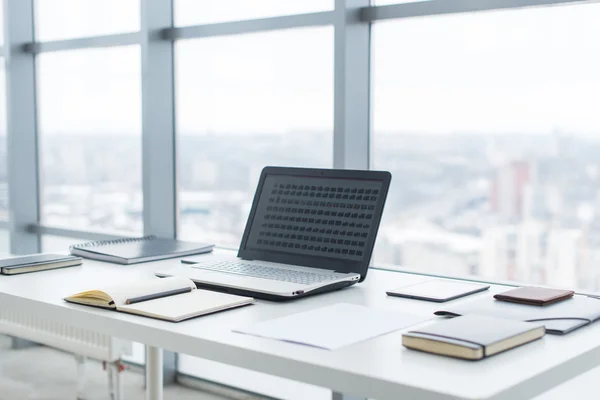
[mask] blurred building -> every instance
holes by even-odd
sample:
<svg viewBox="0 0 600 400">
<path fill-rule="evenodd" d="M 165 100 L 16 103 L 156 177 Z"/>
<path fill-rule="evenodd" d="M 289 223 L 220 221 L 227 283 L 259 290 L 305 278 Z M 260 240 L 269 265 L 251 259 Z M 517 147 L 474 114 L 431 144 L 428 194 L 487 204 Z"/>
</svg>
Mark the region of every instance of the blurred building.
<svg viewBox="0 0 600 400">
<path fill-rule="evenodd" d="M 575 287 L 577 283 L 577 272 L 582 266 L 581 252 L 583 248 L 582 235 L 581 230 L 555 227 L 539 222 L 530 221 L 514 225 L 503 225 L 489 228 L 483 231 L 479 275 L 535 284 L 553 285 L 564 287 Z"/>
<path fill-rule="evenodd" d="M 495 177 L 491 186 L 490 202 L 492 212 L 496 213 L 508 220 L 519 220 L 523 218 L 525 212 L 526 196 L 527 189 L 533 180 L 533 174 L 534 172 L 532 163 L 524 161 L 513 161 L 498 168 Z"/>
<path fill-rule="evenodd" d="M 380 230 L 379 237 L 375 250 L 375 262 L 400 265 L 409 269 L 416 269 L 425 270 L 430 273 L 436 273 L 450 275 L 471 275 L 475 273 L 480 251 L 481 241 L 478 237 L 448 231 L 424 219 L 415 219 L 401 222 L 392 226 L 386 226 Z"/>
</svg>

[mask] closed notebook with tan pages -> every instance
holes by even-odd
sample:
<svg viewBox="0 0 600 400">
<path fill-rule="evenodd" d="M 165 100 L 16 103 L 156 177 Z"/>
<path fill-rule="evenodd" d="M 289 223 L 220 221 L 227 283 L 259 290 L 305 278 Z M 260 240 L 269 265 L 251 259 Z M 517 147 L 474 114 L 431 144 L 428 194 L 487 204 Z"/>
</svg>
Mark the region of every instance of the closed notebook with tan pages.
<svg viewBox="0 0 600 400">
<path fill-rule="evenodd" d="M 253 298 L 197 289 L 195 283 L 186 277 L 170 277 L 168 278 L 157 278 L 144 281 L 122 284 L 96 290 L 81 292 L 65 298 L 67 302 L 109 309 L 174 322 L 250 304 L 254 302 Z"/>
<path fill-rule="evenodd" d="M 402 344 L 408 348 L 441 355 L 470 360 L 479 360 L 524 344 L 543 337 L 545 333 L 544 325 L 478 315 L 467 315 L 446 320 L 403 334 Z"/>
</svg>

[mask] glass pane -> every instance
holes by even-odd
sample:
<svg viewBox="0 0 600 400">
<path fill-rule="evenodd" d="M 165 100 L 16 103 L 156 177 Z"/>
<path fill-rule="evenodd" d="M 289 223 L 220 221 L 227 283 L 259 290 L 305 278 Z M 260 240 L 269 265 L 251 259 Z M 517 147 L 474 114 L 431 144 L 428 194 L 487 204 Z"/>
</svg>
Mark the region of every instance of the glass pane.
<svg viewBox="0 0 600 400">
<path fill-rule="evenodd" d="M 141 365 L 145 364 L 146 355 L 145 354 L 145 347 L 142 343 L 136 342 L 132 342 L 132 355 L 123 355 L 122 358 L 124 361 L 136 364 Z"/>
<path fill-rule="evenodd" d="M 230 21 L 245 20 L 315 12 L 332 10 L 334 7 L 334 0 L 255 0 L 251 1 L 245 0 L 208 0 L 204 1 L 192 0 L 175 0 L 174 5 L 174 18 L 176 26 L 198 25 Z"/>
<path fill-rule="evenodd" d="M 4 64 L 4 59 L 0 56 L 0 220 L 8 221 L 8 183 L 7 160 L 7 147 L 6 124 L 6 86 Z"/>
<path fill-rule="evenodd" d="M 600 290 L 600 271 L 597 267 L 600 247 L 600 115 L 600 41 L 600 3 L 412 19 L 373 24 L 374 111 L 374 168 L 391 170 L 394 177 L 377 245 L 376 262 L 400 264 L 424 271 L 445 274 L 469 274 L 541 284 Z"/>
<path fill-rule="evenodd" d="M 0 1 L 0 47 L 4 42 L 4 20 L 3 1 Z"/>
<path fill-rule="evenodd" d="M 0 256 L 5 256 L 10 254 L 10 233 L 8 229 L 0 229 Z"/>
<path fill-rule="evenodd" d="M 139 31 L 140 27 L 140 5 L 139 0 L 35 0 L 35 32 L 37 41 L 44 41 L 96 36 L 103 35 Z"/>
<path fill-rule="evenodd" d="M 8 221 L 8 184 L 7 161 L 7 148 L 6 125 L 6 97 L 5 80 L 4 59 L 0 56 L 0 220 L 4 221 Z M 0 254 L 10 253 L 10 235 L 8 229 L 0 229 Z"/>
<path fill-rule="evenodd" d="M 88 240 L 63 236 L 47 235 L 41 235 L 41 244 L 42 252 L 53 253 L 68 253 L 70 246 L 75 244 L 84 243 L 88 241 Z"/>
<path fill-rule="evenodd" d="M 238 36 L 232 36 L 176 42 L 177 120 L 178 130 L 180 201 L 180 236 L 196 240 L 211 241 L 223 246 L 237 247 L 245 225 L 260 171 L 266 165 L 328 167 L 332 165 L 333 99 L 333 30 L 328 27 L 313 29 L 302 29 Z"/>
<path fill-rule="evenodd" d="M 141 157 L 141 90 L 140 51 L 139 46 L 130 46 L 104 49 L 91 49 L 63 52 L 44 53 L 38 56 L 38 96 L 42 190 L 42 218 L 44 224 L 79 229 L 140 233 L 142 229 Z"/>
<path fill-rule="evenodd" d="M 411 3 L 424 2 L 429 0 L 371 0 L 372 5 L 379 6 L 383 5 L 398 4 Z"/>
</svg>

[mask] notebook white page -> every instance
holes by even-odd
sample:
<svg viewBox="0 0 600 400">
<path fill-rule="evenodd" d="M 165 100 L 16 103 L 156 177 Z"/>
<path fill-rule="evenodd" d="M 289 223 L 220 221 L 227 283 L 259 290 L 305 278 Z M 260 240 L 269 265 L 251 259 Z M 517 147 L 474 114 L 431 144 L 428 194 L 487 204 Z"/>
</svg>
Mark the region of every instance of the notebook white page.
<svg viewBox="0 0 600 400">
<path fill-rule="evenodd" d="M 252 303 L 254 299 L 246 297 L 197 289 L 188 293 L 180 294 L 142 302 L 129 305 L 121 305 L 117 307 L 118 311 L 146 316 L 175 322 L 243 305 Z"/>
<path fill-rule="evenodd" d="M 330 350 L 334 350 L 351 344 L 356 343 L 413 325 L 429 320 L 432 318 L 369 308 L 364 306 L 344 303 L 339 303 L 324 307 L 258 323 L 251 326 L 234 330 L 236 332 L 286 341 Z"/>
</svg>

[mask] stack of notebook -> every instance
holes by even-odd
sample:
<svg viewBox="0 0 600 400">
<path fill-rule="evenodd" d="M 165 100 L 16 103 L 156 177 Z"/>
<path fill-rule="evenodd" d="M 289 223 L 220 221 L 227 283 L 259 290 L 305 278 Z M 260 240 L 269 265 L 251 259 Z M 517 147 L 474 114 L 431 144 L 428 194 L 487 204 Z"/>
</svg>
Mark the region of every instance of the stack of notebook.
<svg viewBox="0 0 600 400">
<path fill-rule="evenodd" d="M 418 330 L 411 331 L 403 335 L 403 344 L 407 348 L 464 359 L 475 360 L 481 359 L 541 338 L 545 333 L 558 334 L 565 334 L 600 319 L 600 301 L 596 298 L 588 296 L 574 296 L 575 291 L 536 287 L 520 287 L 483 299 L 463 303 L 434 313 L 438 315 L 456 317 Z"/>
<path fill-rule="evenodd" d="M 476 314 L 527 322 L 539 322 L 545 326 L 547 333 L 561 335 L 566 334 L 600 319 L 600 300 L 594 297 L 582 295 L 574 295 L 573 291 L 542 288 L 528 288 L 515 289 L 495 295 L 495 299 L 490 297 L 462 303 L 438 310 L 434 314 L 442 316 L 455 316 Z"/>
<path fill-rule="evenodd" d="M 192 255 L 210 252 L 214 249 L 214 244 L 188 242 L 174 239 L 158 238 L 154 236 L 148 236 L 139 238 L 127 238 L 109 241 L 101 241 L 91 242 L 70 246 L 70 252 L 71 254 L 91 259 L 122 264 L 131 264 L 158 260 Z"/>
</svg>

